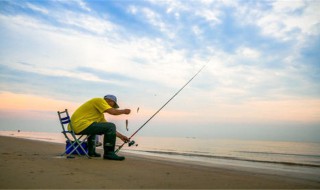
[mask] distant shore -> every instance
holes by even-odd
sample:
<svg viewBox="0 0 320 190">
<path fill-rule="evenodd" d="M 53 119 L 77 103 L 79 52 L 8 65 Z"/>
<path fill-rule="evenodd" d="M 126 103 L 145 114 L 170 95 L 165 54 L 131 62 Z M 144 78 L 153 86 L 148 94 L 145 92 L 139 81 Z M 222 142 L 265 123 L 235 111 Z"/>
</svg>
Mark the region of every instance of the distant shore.
<svg viewBox="0 0 320 190">
<path fill-rule="evenodd" d="M 0 183 L 0 188 L 4 189 L 11 188 L 25 188 L 42 189 L 46 188 L 65 189 L 77 188 L 88 189 L 135 189 L 140 188 L 155 189 L 159 188 L 164 189 L 199 189 L 203 188 L 212 189 L 222 189 L 226 188 L 237 189 L 320 189 L 320 181 L 305 180 L 285 177 L 260 172 L 248 171 L 242 171 L 230 168 L 210 167 L 178 162 L 173 162 L 165 160 L 153 159 L 148 157 L 122 153 L 126 157 L 126 161 L 111 161 L 98 158 L 88 159 L 84 157 L 77 157 L 74 159 L 67 159 L 58 155 L 64 151 L 64 145 L 60 144 L 8 137 L 0 136 L 0 164 L 1 168 Z"/>
</svg>

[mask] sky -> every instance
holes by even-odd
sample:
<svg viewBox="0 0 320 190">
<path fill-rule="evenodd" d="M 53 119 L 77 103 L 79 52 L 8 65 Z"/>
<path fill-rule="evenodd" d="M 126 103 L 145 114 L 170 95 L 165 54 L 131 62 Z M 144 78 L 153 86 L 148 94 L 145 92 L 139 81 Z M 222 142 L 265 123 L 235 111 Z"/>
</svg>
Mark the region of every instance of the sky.
<svg viewBox="0 0 320 190">
<path fill-rule="evenodd" d="M 120 108 L 130 108 L 133 112 L 129 115 L 113 116 L 105 114 L 107 120 L 116 124 L 119 131 L 129 136 L 147 120 L 185 84 L 202 66 L 206 65 L 199 75 L 144 127 L 138 135 L 147 136 L 192 137 L 201 138 L 267 140 L 298 141 L 320 142 L 320 11 L 320 0 L 295 1 L 203 0 L 92 0 L 0 0 L 0 130 L 13 130 L 59 132 L 60 128 L 57 112 L 67 108 L 71 114 L 83 103 L 92 98 L 112 94 L 117 96 Z M 125 119 L 129 120 L 129 131 L 125 130 Z"/>
</svg>

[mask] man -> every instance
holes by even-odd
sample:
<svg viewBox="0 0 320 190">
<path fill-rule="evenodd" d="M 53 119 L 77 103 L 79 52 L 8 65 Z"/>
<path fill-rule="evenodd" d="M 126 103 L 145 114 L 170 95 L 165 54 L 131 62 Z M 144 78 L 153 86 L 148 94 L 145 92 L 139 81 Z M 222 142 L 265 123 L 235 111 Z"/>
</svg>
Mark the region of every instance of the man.
<svg viewBox="0 0 320 190">
<path fill-rule="evenodd" d="M 94 157 L 100 157 L 100 154 L 96 153 L 95 148 L 95 139 L 96 135 L 104 134 L 104 138 L 103 142 L 104 154 L 102 158 L 112 160 L 124 160 L 126 157 L 116 155 L 114 152 L 115 147 L 116 137 L 119 137 L 122 141 L 127 142 L 129 141 L 129 138 L 116 131 L 116 125 L 110 122 L 107 122 L 104 116 L 104 113 L 108 113 L 112 115 L 130 114 L 131 110 L 129 109 L 118 109 L 117 98 L 113 95 L 107 95 L 102 98 L 94 98 L 88 101 L 79 107 L 73 114 L 71 118 L 71 124 L 76 134 L 91 135 L 88 139 L 88 152 L 89 156 Z M 68 126 L 70 131 L 70 124 L 69 126 Z"/>
</svg>

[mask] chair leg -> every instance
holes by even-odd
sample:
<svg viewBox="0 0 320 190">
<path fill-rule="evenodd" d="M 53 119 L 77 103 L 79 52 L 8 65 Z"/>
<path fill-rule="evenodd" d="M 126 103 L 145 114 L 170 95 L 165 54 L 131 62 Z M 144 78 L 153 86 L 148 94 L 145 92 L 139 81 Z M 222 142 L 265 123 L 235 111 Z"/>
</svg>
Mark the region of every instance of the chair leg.
<svg viewBox="0 0 320 190">
<path fill-rule="evenodd" d="M 86 157 L 90 159 L 91 158 L 86 150 L 83 148 L 82 143 L 84 143 L 89 137 L 89 135 L 87 136 L 83 139 L 80 139 L 84 136 L 82 134 L 78 139 L 76 136 L 72 135 L 74 137 L 74 141 L 72 141 L 68 138 L 67 142 L 71 143 L 70 144 L 70 146 L 66 148 L 65 152 L 62 154 L 60 155 L 62 156 L 66 155 L 67 157 L 71 155 L 72 155 L 75 151 L 77 155 L 82 156 L 82 154 L 78 151 L 82 151 L 85 155 Z M 68 152 L 70 153 L 67 153 Z"/>
<path fill-rule="evenodd" d="M 83 142 L 84 143 L 86 141 L 89 136 L 86 137 L 86 138 L 82 140 L 82 142 L 79 140 L 81 137 L 74 141 L 76 142 L 73 144 L 77 144 L 75 147 L 68 155 L 70 155 L 74 152 L 76 151 L 78 155 L 82 156 L 81 155 L 78 151 L 78 148 L 80 148 L 84 153 L 87 158 L 91 158 L 86 150 L 81 146 Z"/>
<path fill-rule="evenodd" d="M 85 153 L 86 153 L 82 147 L 81 147 L 81 143 L 79 144 L 78 140 L 76 140 L 69 146 L 74 148 L 72 150 L 69 154 L 66 155 L 68 156 L 74 153 L 75 151 L 78 155 L 82 155 L 81 154 L 78 150 L 78 146 L 79 148 L 80 146 Z M 76 145 L 77 144 L 79 145 Z"/>
<path fill-rule="evenodd" d="M 75 146 L 75 142 L 71 141 L 72 140 L 68 140 L 66 141 L 70 143 L 70 146 L 67 148 L 66 149 L 64 153 L 60 155 L 62 156 L 66 155 L 70 155 L 71 153 L 68 154 L 67 152 L 69 151 L 73 151 L 71 152 L 73 153 L 76 147 Z M 78 150 L 77 153 L 79 154 Z"/>
</svg>

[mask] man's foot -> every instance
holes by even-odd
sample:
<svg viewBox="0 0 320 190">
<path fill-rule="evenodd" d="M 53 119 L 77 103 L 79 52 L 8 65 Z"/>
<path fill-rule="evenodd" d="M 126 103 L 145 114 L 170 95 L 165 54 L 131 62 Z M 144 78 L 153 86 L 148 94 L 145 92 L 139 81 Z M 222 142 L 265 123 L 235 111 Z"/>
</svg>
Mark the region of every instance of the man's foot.
<svg viewBox="0 0 320 190">
<path fill-rule="evenodd" d="M 91 153 L 87 154 L 91 157 L 101 157 L 101 154 L 94 152 L 96 153 L 90 154 Z"/>
<path fill-rule="evenodd" d="M 103 157 L 105 159 L 112 160 L 116 160 L 121 161 L 125 159 L 125 157 L 121 156 L 119 156 L 113 152 L 107 152 L 109 153 L 105 153 Z"/>
</svg>

